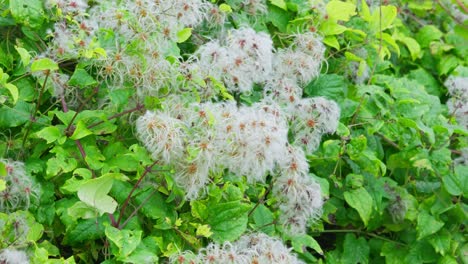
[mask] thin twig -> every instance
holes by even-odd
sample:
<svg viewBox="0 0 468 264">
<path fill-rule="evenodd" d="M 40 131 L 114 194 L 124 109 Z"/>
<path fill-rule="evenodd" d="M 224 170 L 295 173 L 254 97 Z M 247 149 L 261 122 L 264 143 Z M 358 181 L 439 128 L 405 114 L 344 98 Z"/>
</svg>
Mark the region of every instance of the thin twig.
<svg viewBox="0 0 468 264">
<path fill-rule="evenodd" d="M 273 180 L 271 180 L 271 181 L 268 188 L 265 192 L 263 196 L 259 200 L 256 204 L 251 210 L 248 214 L 248 217 L 252 216 L 251 215 L 256 209 L 260 204 L 263 204 L 266 198 L 270 192 L 273 186 Z"/>
<path fill-rule="evenodd" d="M 40 106 L 40 102 L 42 98 L 45 88 L 47 82 L 50 74 L 50 71 L 48 70 L 44 73 L 46 73 L 46 77 L 45 78 L 42 86 L 39 93 L 36 104 L 35 109 L 31 117 L 30 116 L 30 121 L 28 125 L 25 133 L 23 138 L 22 145 L 22 149 L 24 149 L 25 143 L 30 131 L 32 124 L 32 123 L 36 121 L 36 119 L 35 117 L 38 111 Z"/>
<path fill-rule="evenodd" d="M 124 213 L 134 192 L 135 192 L 137 188 L 144 178 L 149 172 L 151 172 L 152 167 L 156 165 L 158 162 L 159 161 L 154 161 L 152 164 L 146 167 L 144 172 L 140 177 L 131 190 L 123 204 L 117 221 L 115 226 L 114 227 L 118 228 L 122 219 Z"/>
<path fill-rule="evenodd" d="M 95 172 L 94 171 L 90 166 L 86 160 L 86 156 L 87 156 L 82 144 L 81 143 L 79 139 L 77 139 L 76 141 L 75 139 L 75 144 L 76 144 L 82 157 L 85 164 L 92 174 L 92 178 L 96 178 Z M 68 106 L 64 97 L 64 96 L 63 92 L 60 96 L 61 98 L 62 108 L 64 112 L 65 113 L 69 111 Z"/>
<path fill-rule="evenodd" d="M 118 229 L 123 229 L 128 223 L 138 212 L 149 200 L 156 192 L 158 190 L 154 189 L 140 204 L 138 207 L 134 209 L 134 210 L 130 215 L 125 221 L 123 224 L 118 226 Z"/>
<path fill-rule="evenodd" d="M 77 116 L 83 109 L 86 103 L 88 103 L 98 92 L 98 87 L 100 86 L 96 86 L 93 90 L 93 93 L 86 98 L 84 102 L 81 103 L 78 109 L 75 113 L 65 130 L 65 133 L 70 133 L 70 129 L 73 123 Z"/>
<path fill-rule="evenodd" d="M 388 138 L 384 135 L 378 132 L 376 134 L 379 136 L 386 142 L 398 150 L 400 150 L 400 147 L 393 141 Z"/>
<path fill-rule="evenodd" d="M 461 8 L 463 9 L 465 13 L 468 13 L 468 7 L 464 5 L 464 3 L 460 0 L 456 0 L 457 3 L 460 7 Z"/>
<path fill-rule="evenodd" d="M 137 106 L 131 109 L 129 109 L 120 113 L 111 116 L 106 120 L 108 121 L 117 118 L 126 114 L 142 110 L 143 108 L 144 110 L 144 105 L 142 104 L 137 104 Z M 97 122 L 92 124 L 87 127 L 89 129 L 90 129 L 104 123 L 106 121 L 99 121 Z"/>
<path fill-rule="evenodd" d="M 447 7 L 438 0 L 436 0 L 437 4 L 453 19 L 454 19 L 455 22 L 467 30 L 468 26 L 465 25 L 463 21 L 461 21 L 455 16 L 452 13 Z"/>
</svg>

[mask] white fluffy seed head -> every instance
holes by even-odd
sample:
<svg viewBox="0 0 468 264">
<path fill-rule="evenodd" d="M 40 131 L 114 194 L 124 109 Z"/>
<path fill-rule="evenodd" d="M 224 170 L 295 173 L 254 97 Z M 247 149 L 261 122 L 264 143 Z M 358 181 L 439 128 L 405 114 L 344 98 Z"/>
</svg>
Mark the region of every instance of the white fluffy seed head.
<svg viewBox="0 0 468 264">
<path fill-rule="evenodd" d="M 0 263 L 13 264 L 26 264 L 30 263 L 27 255 L 25 251 L 22 251 L 14 249 L 9 249 L 7 248 L 0 252 Z"/>
<path fill-rule="evenodd" d="M 465 77 L 450 75 L 443 84 L 446 86 L 451 97 L 447 102 L 447 106 L 449 110 L 449 114 L 454 115 L 458 123 L 468 129 L 468 77 Z"/>
<path fill-rule="evenodd" d="M 162 158 L 166 163 L 171 163 L 183 156 L 184 149 L 184 144 L 183 139 L 185 135 L 184 132 L 184 126 L 181 121 L 165 114 L 157 113 L 148 110 L 144 115 L 139 118 L 136 123 L 137 135 L 139 139 L 151 153 L 154 159 L 158 159 Z"/>
<path fill-rule="evenodd" d="M 230 263 L 234 264 L 247 263 L 264 263 L 281 264 L 288 263 L 295 264 L 304 263 L 291 252 L 291 248 L 286 247 L 279 239 L 267 236 L 266 234 L 260 233 L 252 233 L 241 236 L 237 241 L 231 242 L 226 242 L 222 244 L 211 243 L 206 247 L 201 249 L 197 255 L 190 251 L 174 255 L 170 257 L 170 263 L 178 264 L 181 263 Z"/>
<path fill-rule="evenodd" d="M 18 210 L 26 210 L 30 207 L 31 203 L 39 198 L 40 194 L 40 189 L 34 185 L 32 179 L 26 172 L 24 163 L 19 161 L 14 161 L 6 159 L 0 159 L 1 163 L 5 164 L 7 175 L 4 179 L 6 183 L 6 188 L 0 192 L 0 211 L 9 213 Z"/>
<path fill-rule="evenodd" d="M 294 137 L 294 145 L 301 146 L 309 153 L 311 153 L 317 149 L 320 143 L 321 138 L 323 134 L 334 133 L 338 126 L 340 114 L 340 109 L 337 103 L 331 100 L 329 100 L 323 97 L 315 97 L 313 98 L 306 98 L 298 100 L 293 106 L 292 104 L 289 111 L 289 118 L 291 125 L 290 129 L 293 133 Z"/>
</svg>

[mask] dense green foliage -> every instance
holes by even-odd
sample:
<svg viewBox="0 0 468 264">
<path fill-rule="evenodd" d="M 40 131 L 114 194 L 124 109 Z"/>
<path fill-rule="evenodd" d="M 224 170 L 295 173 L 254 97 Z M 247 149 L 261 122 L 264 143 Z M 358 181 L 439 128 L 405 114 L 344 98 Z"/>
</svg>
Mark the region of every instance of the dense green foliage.
<svg viewBox="0 0 468 264">
<path fill-rule="evenodd" d="M 0 0 L 0 246 L 0 263 L 11 250 L 25 251 L 31 263 L 166 263 L 173 254 L 188 250 L 195 252 L 211 243 L 232 242 L 251 232 L 262 232 L 272 237 L 279 237 L 303 262 L 311 263 L 468 263 L 468 244 L 466 239 L 468 180 L 467 99 L 468 87 L 468 5 L 463 1 L 360 1 L 271 0 L 267 1 L 211 1 L 218 15 L 226 19 L 222 26 L 211 21 L 173 31 L 175 40 L 166 45 L 161 55 L 163 62 L 151 73 L 150 62 L 139 45 L 159 38 L 161 34 L 139 35 L 127 40 L 111 30 L 91 29 L 53 3 L 86 3 L 79 1 Z M 236 100 L 236 105 L 253 106 L 263 98 L 263 88 L 256 80 L 251 91 L 231 90 L 228 82 L 211 75 L 200 80 L 179 73 L 169 77 L 162 72 L 167 65 L 182 68 L 198 48 L 230 29 L 239 29 L 246 26 L 270 35 L 277 53 L 293 45 L 293 36 L 312 32 L 322 37 L 326 49 L 320 75 L 302 85 L 304 98 L 324 97 L 337 103 L 342 112 L 336 131 L 324 131 L 316 151 L 306 151 L 310 180 L 320 185 L 323 204 L 321 214 L 309 222 L 305 232 L 293 232 L 281 224 L 284 209 L 274 187 L 277 182 L 273 172 L 268 171 L 262 180 L 253 181 L 244 173 L 238 176 L 230 166 L 211 171 L 201 195 L 188 196 L 186 186 L 180 184 L 179 167 L 156 159 L 134 124 L 147 110 L 162 111 L 177 105 L 168 94 L 181 94 L 196 103 Z M 53 28 L 60 23 L 67 26 L 74 38 L 65 44 L 70 51 L 54 47 L 62 37 Z M 153 90 L 146 88 L 147 75 L 156 78 L 172 78 L 180 87 L 174 88 L 166 83 Z M 108 51 L 113 44 L 127 42 L 123 63 Z M 187 147 L 184 151 L 190 162 L 201 150 Z M 292 142 L 297 131 L 290 129 L 287 141 Z M 132 20 L 129 10 L 121 12 L 125 19 Z M 122 1 L 115 4 L 130 2 L 136 6 L 146 1 Z M 100 1 L 89 1 L 89 7 L 97 7 Z M 132 55 L 132 64 L 124 63 Z M 64 53 L 56 56 L 49 51 Z"/>
</svg>

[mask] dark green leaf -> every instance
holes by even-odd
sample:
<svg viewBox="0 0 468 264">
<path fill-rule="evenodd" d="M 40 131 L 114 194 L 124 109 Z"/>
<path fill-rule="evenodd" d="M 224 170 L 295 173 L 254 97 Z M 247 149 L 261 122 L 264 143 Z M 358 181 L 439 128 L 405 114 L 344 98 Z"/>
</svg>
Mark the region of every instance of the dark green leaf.
<svg viewBox="0 0 468 264">
<path fill-rule="evenodd" d="M 372 211 L 373 206 L 373 202 L 372 198 L 366 190 L 362 187 L 356 189 L 344 192 L 344 197 L 347 203 L 353 208 L 357 210 L 365 226 L 366 226 L 369 221 Z"/>
<path fill-rule="evenodd" d="M 232 201 L 234 202 L 219 203 L 209 208 L 208 215 L 206 221 L 210 226 L 213 233 L 211 238 L 215 241 L 219 243 L 226 241 L 230 241 L 234 240 L 238 238 L 245 232 L 247 228 L 248 217 L 247 213 L 252 206 L 244 204 L 239 201 Z"/>
<path fill-rule="evenodd" d="M 418 218 L 417 230 L 418 234 L 418 239 L 421 239 L 427 236 L 435 233 L 439 230 L 444 226 L 444 223 L 435 219 L 436 218 L 425 211 L 420 211 Z"/>
<path fill-rule="evenodd" d="M 323 96 L 336 101 L 342 101 L 347 93 L 347 84 L 344 77 L 336 74 L 326 74 L 318 76 L 318 78 L 305 87 L 304 91 L 306 95 L 311 97 L 318 96 Z"/>
<path fill-rule="evenodd" d="M 369 253 L 370 249 L 366 239 L 362 237 L 356 238 L 354 234 L 346 234 L 344 243 L 343 244 L 343 249 L 342 262 L 345 263 L 354 264 L 358 263 L 363 264 L 369 262 Z"/>
<path fill-rule="evenodd" d="M 94 219 L 89 219 L 78 221 L 77 225 L 71 228 L 66 233 L 64 238 L 63 243 L 67 245 L 77 245 L 84 242 L 90 242 L 104 236 L 104 232 L 105 228 L 103 223 L 108 222 L 108 218 L 104 215 L 103 217 Z"/>
<path fill-rule="evenodd" d="M 97 85 L 97 82 L 92 76 L 88 74 L 86 70 L 77 68 L 73 74 L 70 78 L 68 82 L 69 85 L 76 86 L 83 88 L 87 86 Z"/>
</svg>

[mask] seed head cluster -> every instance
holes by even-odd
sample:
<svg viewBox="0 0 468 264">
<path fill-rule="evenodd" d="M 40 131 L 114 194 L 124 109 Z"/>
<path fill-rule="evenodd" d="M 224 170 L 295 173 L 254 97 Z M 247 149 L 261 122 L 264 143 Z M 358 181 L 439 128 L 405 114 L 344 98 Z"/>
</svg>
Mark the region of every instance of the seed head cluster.
<svg viewBox="0 0 468 264">
<path fill-rule="evenodd" d="M 24 163 L 17 161 L 13 161 L 5 159 L 0 159 L 1 163 L 5 164 L 7 174 L 4 179 L 6 182 L 6 188 L 0 192 L 0 212 L 4 212 L 9 213 L 18 210 L 27 210 L 30 206 L 32 202 L 38 199 L 40 190 L 35 186 L 34 186 L 30 176 L 26 173 Z"/>
<path fill-rule="evenodd" d="M 468 77 L 465 77 L 450 75 L 443 84 L 446 86 L 451 97 L 447 102 L 448 110 L 449 108 L 449 113 L 455 116 L 458 123 L 464 127 L 468 129 Z"/>
<path fill-rule="evenodd" d="M 25 251 L 13 249 L 5 249 L 2 251 L 0 251 L 0 263 L 13 264 L 25 264 L 30 263 L 27 255 Z"/>
<path fill-rule="evenodd" d="M 86 0 L 50 0 L 46 6 L 58 19 L 51 33 L 51 47 L 42 56 L 52 57 L 55 61 L 74 59 L 82 60 L 111 89 L 134 86 L 139 99 L 147 96 L 166 97 L 160 110 L 147 112 L 136 121 L 137 136 L 154 158 L 174 168 L 176 184 L 185 190 L 187 200 L 200 198 L 212 177 L 226 170 L 239 177 L 244 177 L 249 183 L 264 182 L 269 174 L 276 183 L 273 192 L 278 199 L 277 207 L 282 211 L 279 222 L 292 232 L 304 232 L 307 222 L 320 217 L 322 202 L 320 187 L 310 176 L 305 154 L 317 150 L 323 134 L 333 133 L 337 128 L 340 111 L 336 103 L 325 98 L 303 98 L 302 87 L 318 76 L 324 59 L 325 48 L 319 35 L 311 32 L 296 34 L 286 40 L 287 47 L 275 50 L 271 36 L 243 25 L 236 29 L 215 31 L 219 36 L 196 35 L 199 26 L 223 28 L 226 14 L 209 1 L 195 0 L 156 1 L 152 0 L 120 1 L 100 1 L 90 6 Z M 266 0 L 236 0 L 229 3 L 234 9 L 241 8 L 251 14 L 265 13 L 267 9 Z M 234 101 L 220 102 L 220 94 L 224 97 L 228 93 L 238 96 L 251 94 L 255 89 L 263 89 L 263 98 L 248 106 Z M 193 42 L 200 45 L 195 52 L 182 58 L 177 45 L 182 33 L 193 30 Z M 58 94 L 62 93 L 69 76 L 56 73 L 50 76 Z"/>
<path fill-rule="evenodd" d="M 468 77 L 450 75 L 443 84 L 446 86 L 451 97 L 446 103 L 448 107 L 449 113 L 455 117 L 458 123 L 465 128 L 468 129 Z M 467 165 L 468 163 L 468 147 L 466 147 L 461 150 L 461 155 L 454 160 L 454 164 Z"/>
<path fill-rule="evenodd" d="M 211 263 L 241 264 L 246 263 L 262 263 L 281 264 L 286 263 L 295 264 L 304 263 L 291 253 L 291 249 L 286 247 L 279 239 L 273 238 L 261 233 L 253 233 L 240 237 L 236 242 L 226 242 L 222 244 L 211 243 L 206 247 L 201 249 L 197 255 L 190 251 L 171 256 L 170 263 L 177 264 L 188 263 L 192 264 Z"/>
</svg>

